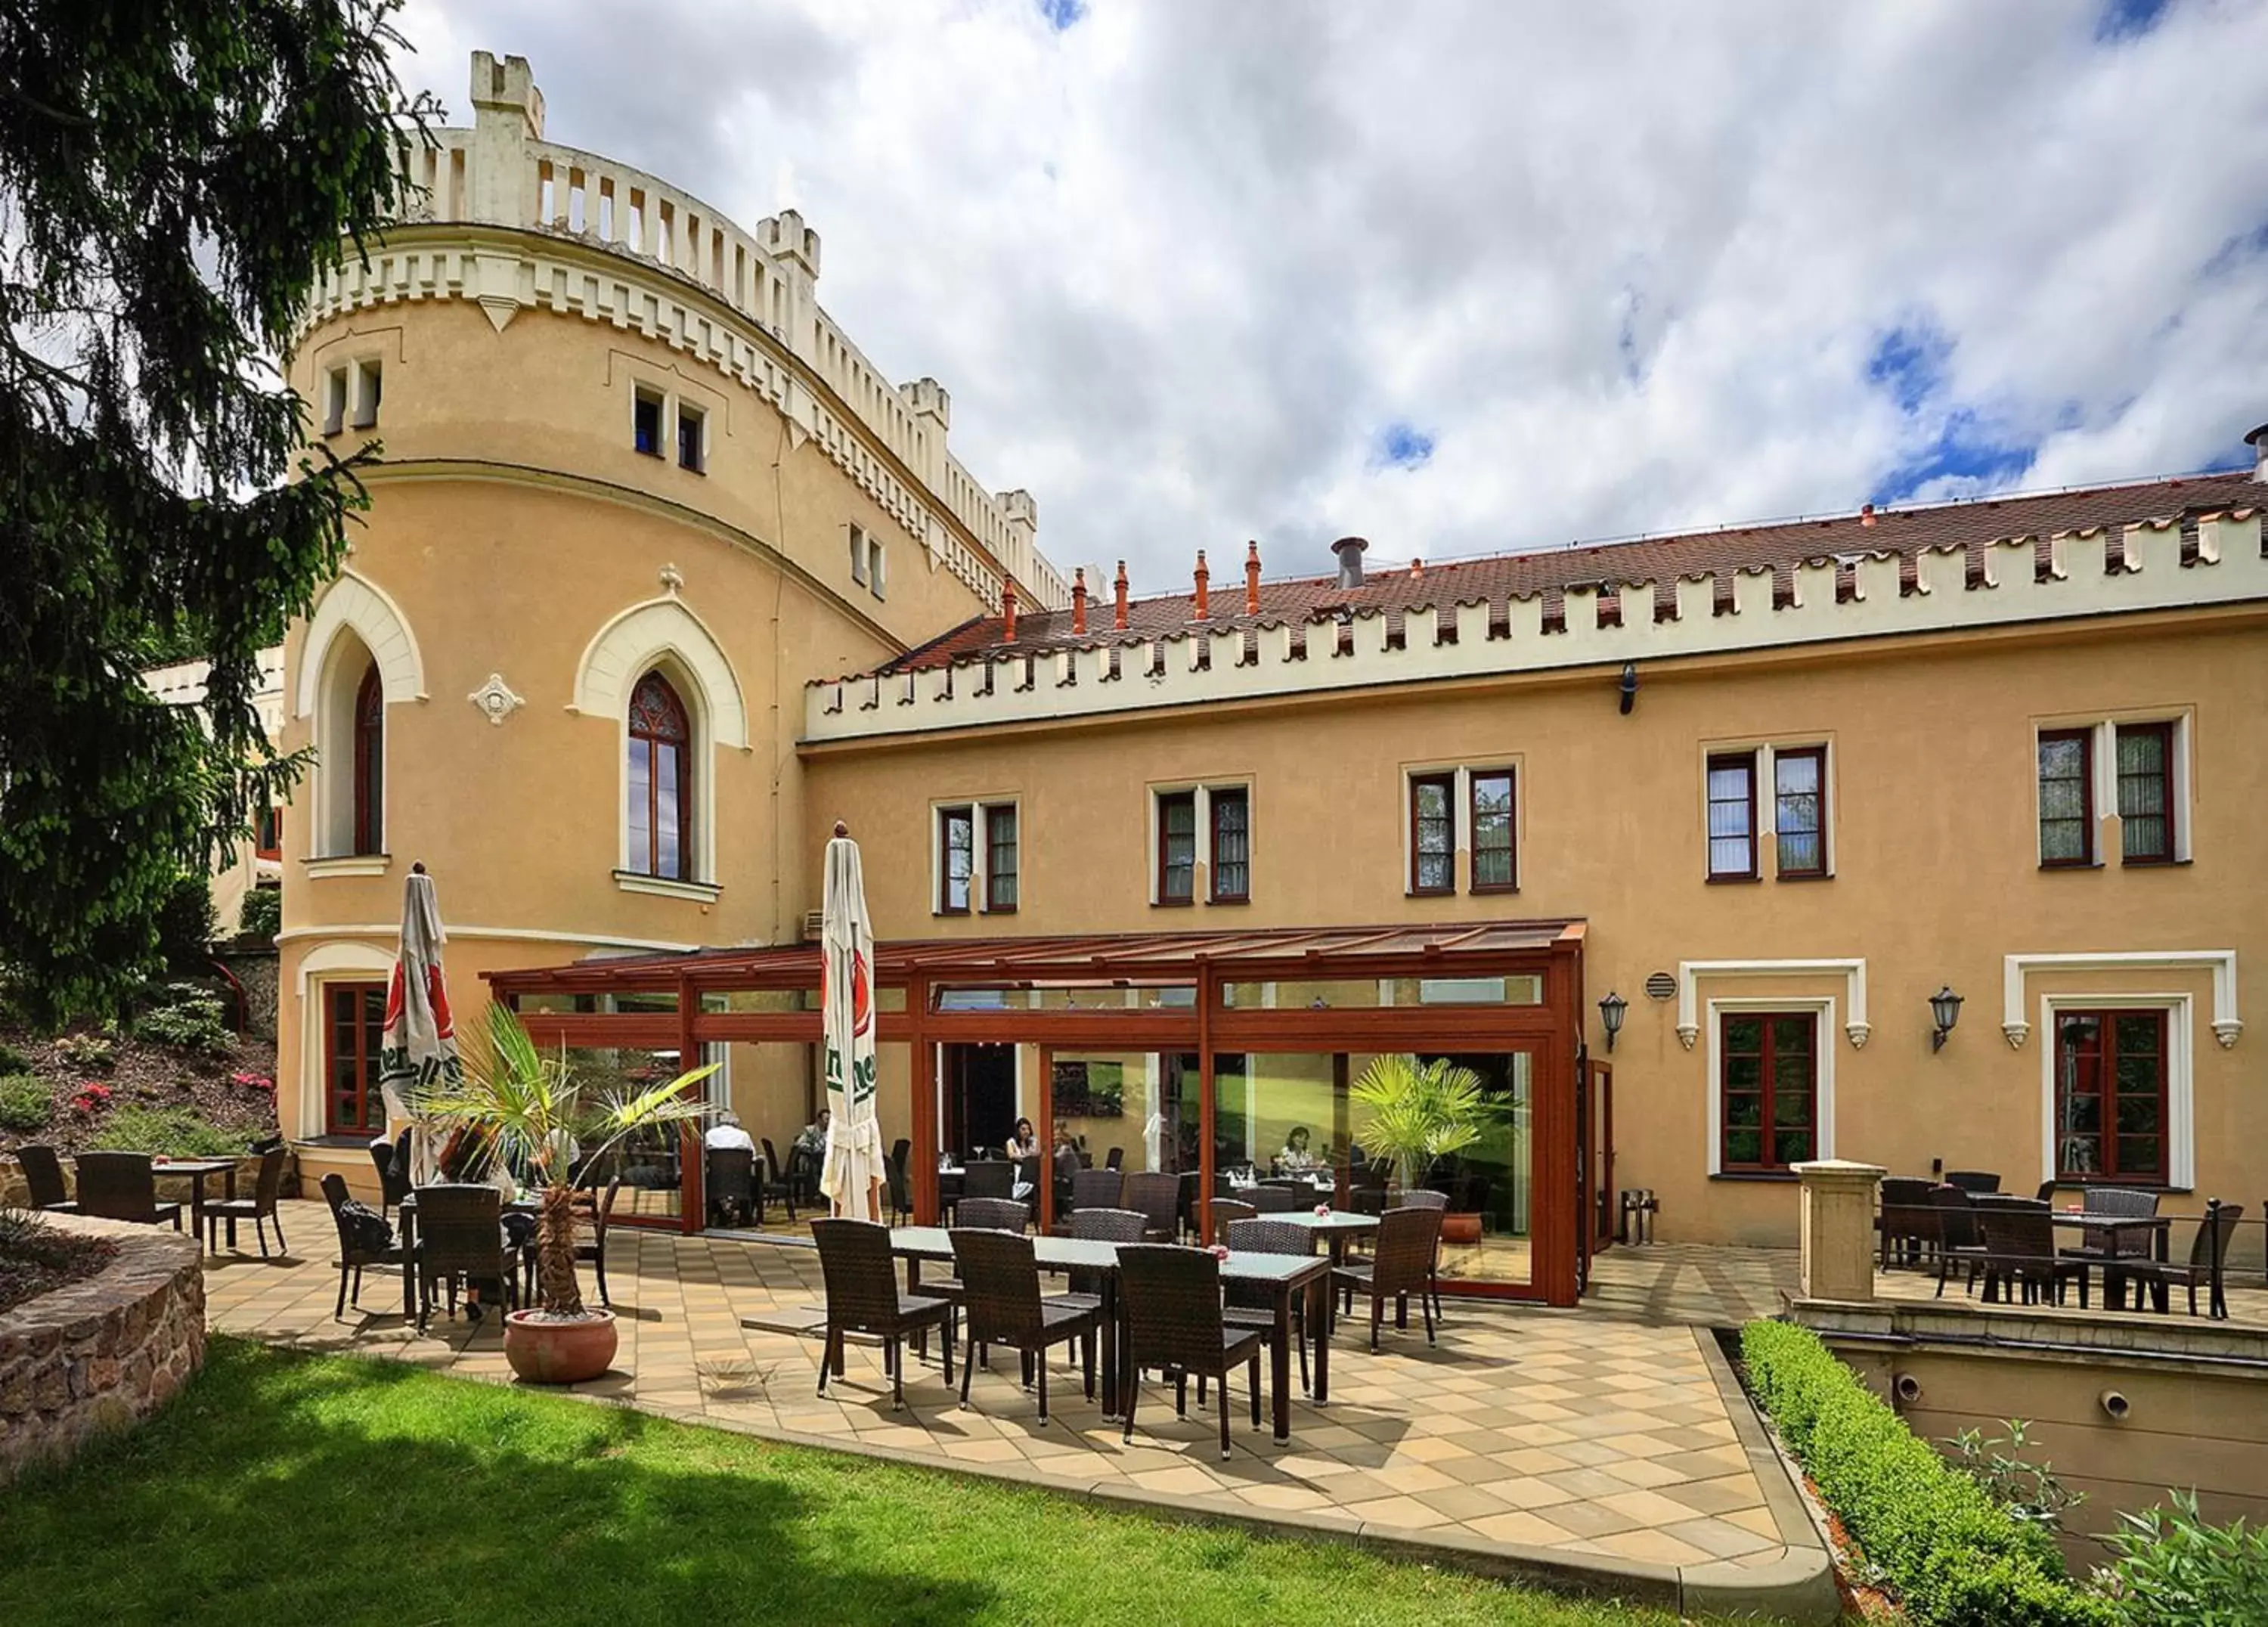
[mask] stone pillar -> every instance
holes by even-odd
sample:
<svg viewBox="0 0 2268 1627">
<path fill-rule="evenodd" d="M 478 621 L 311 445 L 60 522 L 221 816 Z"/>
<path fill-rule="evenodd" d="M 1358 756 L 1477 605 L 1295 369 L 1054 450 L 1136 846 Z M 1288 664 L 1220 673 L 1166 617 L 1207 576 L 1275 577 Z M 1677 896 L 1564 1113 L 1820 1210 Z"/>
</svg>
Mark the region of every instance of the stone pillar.
<svg viewBox="0 0 2268 1627">
<path fill-rule="evenodd" d="M 1874 1221 L 1877 1185 L 1888 1172 L 1881 1167 L 1839 1160 L 1798 1163 L 1793 1167 L 1800 1181 L 1800 1297 L 1844 1302 L 1867 1302 L 1874 1300 L 1875 1244 Z"/>
</svg>

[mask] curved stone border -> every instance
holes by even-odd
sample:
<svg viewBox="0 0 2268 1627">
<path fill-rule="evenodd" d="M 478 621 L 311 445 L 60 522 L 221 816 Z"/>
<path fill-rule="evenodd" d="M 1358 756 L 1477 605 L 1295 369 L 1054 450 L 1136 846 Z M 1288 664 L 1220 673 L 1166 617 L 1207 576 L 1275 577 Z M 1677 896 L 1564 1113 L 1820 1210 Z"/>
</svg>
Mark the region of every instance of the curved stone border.
<svg viewBox="0 0 2268 1627">
<path fill-rule="evenodd" d="M 0 1485 L 35 1465 L 64 1463 L 97 1437 L 131 1427 L 168 1402 L 202 1364 L 205 1349 L 204 1293 L 199 1247 L 186 1233 L 69 1215 L 43 1216 L 58 1229 L 111 1238 L 120 1252 L 104 1270 L 0 1314 Z"/>
</svg>

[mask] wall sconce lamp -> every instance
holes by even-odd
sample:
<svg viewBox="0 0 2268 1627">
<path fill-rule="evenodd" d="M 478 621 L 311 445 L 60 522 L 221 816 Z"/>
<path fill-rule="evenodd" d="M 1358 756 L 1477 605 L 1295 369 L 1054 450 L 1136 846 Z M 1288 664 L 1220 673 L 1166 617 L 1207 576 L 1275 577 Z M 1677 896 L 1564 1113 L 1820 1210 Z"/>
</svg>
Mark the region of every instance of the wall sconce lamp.
<svg viewBox="0 0 2268 1627">
<path fill-rule="evenodd" d="M 1617 993 L 1611 991 L 1597 1003 L 1607 1039 L 1607 1048 L 1611 1054 L 1615 1047 L 1616 1038 L 1623 1024 L 1629 1003 Z"/>
<path fill-rule="evenodd" d="M 1941 1049 L 1956 1022 L 1964 998 L 1950 990 L 1949 986 L 1941 986 L 1940 990 L 1929 998 L 1934 1027 L 1932 1039 L 1933 1052 Z"/>
<path fill-rule="evenodd" d="M 1618 685 L 1620 714 L 1626 716 L 1632 712 L 1638 690 L 1638 680 L 1635 662 L 1626 662 L 1623 667 Z"/>
</svg>

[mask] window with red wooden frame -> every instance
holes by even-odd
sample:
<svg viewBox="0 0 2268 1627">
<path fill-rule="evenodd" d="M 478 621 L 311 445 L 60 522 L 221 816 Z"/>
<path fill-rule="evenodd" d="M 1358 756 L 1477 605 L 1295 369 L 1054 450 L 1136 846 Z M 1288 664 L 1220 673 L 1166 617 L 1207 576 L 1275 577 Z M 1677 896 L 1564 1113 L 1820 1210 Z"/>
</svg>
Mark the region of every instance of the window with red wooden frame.
<svg viewBox="0 0 2268 1627">
<path fill-rule="evenodd" d="M 2058 1011 L 2055 1020 L 2057 1178 L 2075 1182 L 2163 1183 L 2168 1180 L 2168 1036 L 2165 1010 Z"/>
<path fill-rule="evenodd" d="M 385 1130 L 385 1114 L 378 1083 L 387 993 L 386 984 L 379 983 L 328 983 L 324 988 L 325 1038 L 324 1132 L 334 1135 L 369 1135 Z"/>
<path fill-rule="evenodd" d="M 1448 894 L 1454 892 L 1454 776 L 1452 772 L 1411 776 L 1410 781 L 1410 892 L 1415 895 Z"/>
<path fill-rule="evenodd" d="M 1167 905 L 1183 905 L 1194 902 L 1194 870 L 1197 831 L 1195 792 L 1186 791 L 1159 793 L 1156 799 L 1158 842 L 1156 883 L 1156 902 Z"/>
<path fill-rule="evenodd" d="M 2041 867 L 2087 867 L 2094 864 L 2095 816 L 2092 757 L 2094 730 L 2081 728 L 2040 732 L 2037 742 L 2039 861 Z"/>
<path fill-rule="evenodd" d="M 1012 913 L 1018 908 L 1020 872 L 1018 807 L 1012 804 L 988 806 L 985 811 L 987 831 L 986 909 L 990 913 Z"/>
<path fill-rule="evenodd" d="M 1756 752 L 1709 755 L 1706 765 L 1707 828 L 1708 847 L 1707 876 L 1710 880 L 1749 880 L 1758 879 L 1756 805 Z"/>
<path fill-rule="evenodd" d="M 659 672 L 648 673 L 633 691 L 628 726 L 629 871 L 664 880 L 691 880 L 692 733 L 687 711 L 674 688 Z"/>
<path fill-rule="evenodd" d="M 1776 879 L 1822 879 L 1828 874 L 1827 833 L 1828 806 L 1824 747 L 1777 747 L 1774 752 Z"/>
<path fill-rule="evenodd" d="M 1477 894 L 1516 891 L 1517 885 L 1514 782 L 1513 770 L 1490 769 L 1469 771 L 1470 892 Z"/>
<path fill-rule="evenodd" d="M 380 855 L 384 850 L 383 798 L 385 763 L 385 701 L 379 673 L 373 662 L 363 677 L 355 699 L 353 737 L 353 852 L 357 855 Z"/>
<path fill-rule="evenodd" d="M 1211 789 L 1207 796 L 1211 840 L 1209 898 L 1213 903 L 1240 903 L 1250 901 L 1251 828 L 1248 791 L 1241 787 Z"/>
<path fill-rule="evenodd" d="M 938 811 L 939 830 L 939 881 L 937 909 L 939 914 L 951 915 L 967 914 L 971 910 L 974 869 L 975 822 L 972 806 L 965 805 L 941 808 Z"/>
<path fill-rule="evenodd" d="M 256 825 L 254 851 L 257 858 L 271 860 L 280 859 L 283 811 L 280 806 L 270 805 L 262 810 Z"/>
<path fill-rule="evenodd" d="M 2117 725 L 2115 737 L 2118 809 L 2122 823 L 2122 864 L 2132 866 L 2172 864 L 2176 857 L 2174 725 L 2169 722 Z"/>
<path fill-rule="evenodd" d="M 1720 1168 L 1725 1173 L 1779 1171 L 1814 1157 L 1817 1137 L 1817 1024 L 1815 1012 L 1721 1012 L 1719 1031 Z"/>
</svg>

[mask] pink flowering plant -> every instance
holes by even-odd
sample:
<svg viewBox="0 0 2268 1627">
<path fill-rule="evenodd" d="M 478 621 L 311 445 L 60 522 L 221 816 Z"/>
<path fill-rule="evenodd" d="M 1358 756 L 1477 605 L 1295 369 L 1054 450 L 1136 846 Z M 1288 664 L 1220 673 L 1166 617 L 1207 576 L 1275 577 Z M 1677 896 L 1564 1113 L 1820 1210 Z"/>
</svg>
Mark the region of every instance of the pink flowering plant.
<svg viewBox="0 0 2268 1627">
<path fill-rule="evenodd" d="M 114 1093 L 109 1086 L 88 1080 L 71 1099 L 71 1109 L 81 1117 L 90 1117 L 99 1111 L 107 1109 Z"/>
<path fill-rule="evenodd" d="M 237 1071 L 231 1075 L 232 1083 L 246 1090 L 271 1093 L 276 1088 L 274 1080 L 271 1077 L 250 1071 Z"/>
</svg>

